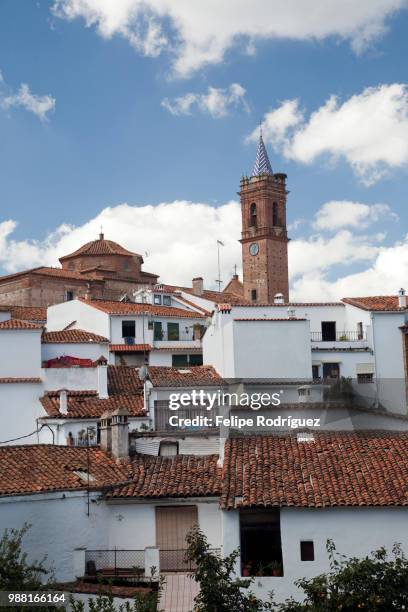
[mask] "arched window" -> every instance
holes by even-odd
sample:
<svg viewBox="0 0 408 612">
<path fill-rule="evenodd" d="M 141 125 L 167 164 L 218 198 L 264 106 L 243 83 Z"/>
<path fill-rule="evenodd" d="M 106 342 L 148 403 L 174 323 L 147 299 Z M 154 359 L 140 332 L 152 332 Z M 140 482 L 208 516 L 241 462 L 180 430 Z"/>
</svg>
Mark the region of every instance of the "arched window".
<svg viewBox="0 0 408 612">
<path fill-rule="evenodd" d="M 257 222 L 257 210 L 256 203 L 252 203 L 250 207 L 250 226 L 256 226 Z"/>
<path fill-rule="evenodd" d="M 277 226 L 279 225 L 278 210 L 278 205 L 275 201 L 272 206 L 272 224 L 273 226 Z"/>
</svg>

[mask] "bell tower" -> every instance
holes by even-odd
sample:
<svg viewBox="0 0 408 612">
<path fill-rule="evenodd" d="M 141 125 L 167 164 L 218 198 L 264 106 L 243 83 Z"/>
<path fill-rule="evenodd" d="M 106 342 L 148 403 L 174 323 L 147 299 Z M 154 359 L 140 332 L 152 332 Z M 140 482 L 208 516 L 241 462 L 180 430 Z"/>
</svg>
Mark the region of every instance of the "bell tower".
<svg viewBox="0 0 408 612">
<path fill-rule="evenodd" d="M 242 233 L 240 241 L 242 245 L 244 298 L 255 303 L 273 303 L 276 293 L 282 293 L 285 302 L 289 302 L 288 264 L 288 241 L 286 223 L 286 201 L 288 193 L 286 189 L 286 174 L 274 174 L 268 156 L 261 133 L 259 140 L 255 163 L 251 177 L 245 177 L 241 178 L 239 195 L 241 203 L 242 219 Z"/>
</svg>

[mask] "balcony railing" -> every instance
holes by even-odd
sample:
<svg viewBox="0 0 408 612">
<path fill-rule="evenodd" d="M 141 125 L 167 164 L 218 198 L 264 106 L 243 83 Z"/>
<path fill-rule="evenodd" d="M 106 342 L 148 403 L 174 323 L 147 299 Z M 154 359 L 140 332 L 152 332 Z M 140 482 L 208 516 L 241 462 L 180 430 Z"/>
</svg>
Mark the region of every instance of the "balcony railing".
<svg viewBox="0 0 408 612">
<path fill-rule="evenodd" d="M 172 342 L 185 341 L 192 341 L 196 339 L 193 331 L 189 332 L 183 331 L 179 331 L 178 333 L 174 332 L 170 332 L 170 333 L 165 330 L 155 333 L 153 339 L 155 342 L 160 341 Z"/>
<path fill-rule="evenodd" d="M 332 335 L 327 335 L 320 332 L 311 332 L 311 342 L 349 342 L 364 341 L 366 338 L 365 334 L 357 331 L 341 331 L 336 333 Z"/>
<path fill-rule="evenodd" d="M 196 566 L 195 562 L 186 559 L 187 551 L 186 549 L 178 549 L 166 550 L 160 549 L 160 571 L 165 572 L 189 572 L 195 570 Z M 221 549 L 210 549 L 210 552 L 214 553 L 220 556 L 221 552 Z"/>
<path fill-rule="evenodd" d="M 85 555 L 86 576 L 94 576 L 98 573 L 102 573 L 105 576 L 125 576 L 140 574 L 144 569 L 144 550 L 120 550 L 115 549 L 111 550 L 86 550 Z"/>
</svg>

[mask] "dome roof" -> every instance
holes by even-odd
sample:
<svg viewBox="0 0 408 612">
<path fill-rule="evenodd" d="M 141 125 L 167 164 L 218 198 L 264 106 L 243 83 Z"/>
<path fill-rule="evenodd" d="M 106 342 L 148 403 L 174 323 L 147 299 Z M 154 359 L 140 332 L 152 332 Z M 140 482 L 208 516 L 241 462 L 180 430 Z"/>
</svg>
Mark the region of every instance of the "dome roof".
<svg viewBox="0 0 408 612">
<path fill-rule="evenodd" d="M 111 255 L 134 256 L 142 258 L 142 256 L 126 249 L 114 241 L 104 239 L 104 234 L 101 233 L 98 239 L 85 244 L 72 253 L 64 256 L 60 258 L 60 261 L 79 256 L 94 256 Z"/>
</svg>

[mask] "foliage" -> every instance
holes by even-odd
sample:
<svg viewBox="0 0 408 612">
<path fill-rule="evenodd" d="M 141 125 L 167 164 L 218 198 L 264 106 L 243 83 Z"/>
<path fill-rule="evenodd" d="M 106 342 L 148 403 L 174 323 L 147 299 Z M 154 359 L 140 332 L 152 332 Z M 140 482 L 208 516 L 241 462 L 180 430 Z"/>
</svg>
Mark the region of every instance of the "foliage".
<svg viewBox="0 0 408 612">
<path fill-rule="evenodd" d="M 138 592 L 134 597 L 132 603 L 128 602 L 123 603 L 118 606 L 114 605 L 114 597 L 111 586 L 108 587 L 107 592 L 100 591 L 98 595 L 94 598 L 88 598 L 88 606 L 89 612 L 163 612 L 158 609 L 159 602 L 164 583 L 164 578 L 160 576 L 157 590 L 151 590 L 148 592 Z M 71 595 L 69 599 L 70 609 L 71 612 L 84 612 L 85 606 L 83 601 L 77 600 Z M 151 568 L 151 578 L 155 576 L 156 572 L 155 568 Z"/>
<path fill-rule="evenodd" d="M 49 572 L 44 566 L 45 558 L 41 561 L 28 562 L 27 558 L 27 554 L 22 551 L 22 541 L 31 526 L 26 522 L 21 529 L 6 529 L 0 541 L 0 590 L 12 591 L 15 590 L 40 590 L 44 588 L 45 577 L 49 576 Z"/>
<path fill-rule="evenodd" d="M 216 553 L 212 552 L 205 536 L 197 526 L 192 528 L 186 538 L 188 547 L 186 558 L 194 564 L 196 568 L 192 575 L 200 586 L 200 593 L 196 596 L 194 612 L 260 612 L 274 609 L 272 603 L 265 603 L 256 598 L 250 591 L 245 593 L 241 589 L 249 587 L 253 579 L 242 580 L 234 577 L 234 569 L 240 551 L 235 551 L 225 558 L 220 558 Z"/>
<path fill-rule="evenodd" d="M 281 612 L 354 612 L 358 610 L 365 610 L 371 612 L 387 612 L 408 610 L 408 560 L 401 550 L 400 545 L 395 544 L 392 551 L 392 555 L 387 554 L 385 549 L 381 548 L 363 558 L 348 558 L 337 553 L 333 542 L 328 539 L 327 546 L 330 563 L 330 572 L 311 579 L 304 579 L 297 581 L 296 585 L 303 589 L 305 596 L 304 602 L 300 604 L 291 599 L 277 609 Z"/>
</svg>

